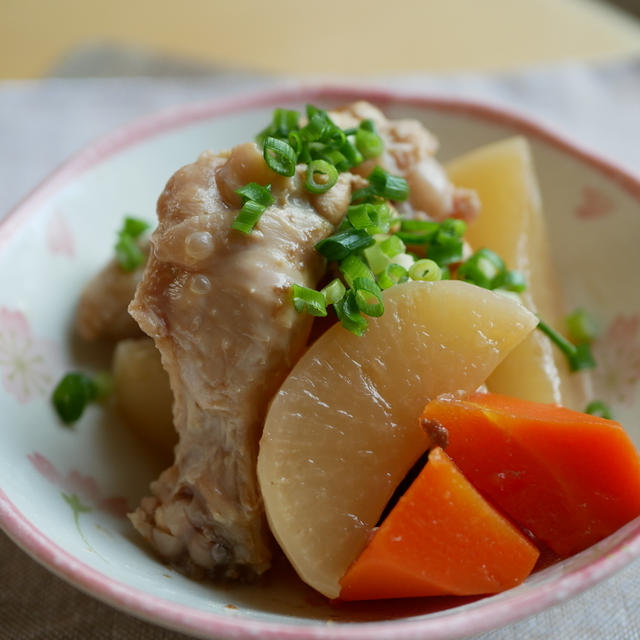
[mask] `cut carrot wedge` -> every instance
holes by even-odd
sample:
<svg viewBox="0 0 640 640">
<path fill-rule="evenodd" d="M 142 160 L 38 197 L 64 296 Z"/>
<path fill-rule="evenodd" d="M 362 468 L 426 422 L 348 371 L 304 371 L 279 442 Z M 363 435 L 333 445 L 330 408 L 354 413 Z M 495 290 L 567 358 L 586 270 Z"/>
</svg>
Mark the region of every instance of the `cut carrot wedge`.
<svg viewBox="0 0 640 640">
<path fill-rule="evenodd" d="M 539 555 L 538 550 L 519 530 L 490 506 L 465 478 L 448 456 L 438 447 L 430 452 L 427 464 L 375 533 L 369 543 L 341 580 L 340 600 L 361 600 L 442 595 L 471 595 L 495 593 L 516 586 L 529 575 Z"/>
<path fill-rule="evenodd" d="M 581 551 L 609 535 L 640 514 L 640 459 L 629 437 L 619 423 L 552 405 L 536 403 L 500 395 L 475 393 L 465 398 L 442 396 L 426 405 L 421 419 L 439 422 L 448 430 L 450 443 L 447 452 L 472 484 L 517 523 L 529 530 L 561 557 Z"/>
</svg>

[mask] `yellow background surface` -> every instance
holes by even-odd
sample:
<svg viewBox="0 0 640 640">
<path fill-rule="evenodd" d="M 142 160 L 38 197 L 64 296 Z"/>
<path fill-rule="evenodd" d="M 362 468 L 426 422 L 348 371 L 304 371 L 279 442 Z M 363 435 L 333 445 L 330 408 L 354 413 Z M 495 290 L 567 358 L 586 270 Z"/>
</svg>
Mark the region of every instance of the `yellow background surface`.
<svg viewBox="0 0 640 640">
<path fill-rule="evenodd" d="M 308 73 L 379 73 L 400 71 L 501 70 L 568 59 L 591 59 L 640 51 L 640 23 L 596 0 L 317 0 L 313 2 L 282 0 L 172 0 L 104 0 L 0 0 L 0 78 L 34 77 L 46 74 L 62 56 L 86 44 L 121 43 L 177 55 L 202 62 L 264 71 Z"/>
</svg>

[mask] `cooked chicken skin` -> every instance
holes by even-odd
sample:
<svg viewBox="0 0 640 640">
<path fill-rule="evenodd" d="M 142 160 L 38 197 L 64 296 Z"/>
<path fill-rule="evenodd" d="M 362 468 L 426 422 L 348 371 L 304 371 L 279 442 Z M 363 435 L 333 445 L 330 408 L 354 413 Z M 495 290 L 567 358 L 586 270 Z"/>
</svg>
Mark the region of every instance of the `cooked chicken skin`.
<svg viewBox="0 0 640 640">
<path fill-rule="evenodd" d="M 349 205 L 353 175 L 342 174 L 337 185 L 324 195 L 310 198 L 304 187 L 303 166 L 293 178 L 284 178 L 269 171 L 257 146 L 250 142 L 222 155 L 207 153 L 172 176 L 158 202 L 159 225 L 151 240 L 152 248 L 148 266 L 129 310 L 144 332 L 155 339 L 174 394 L 174 421 L 180 440 L 175 450 L 175 462 L 151 486 L 152 493 L 130 517 L 135 526 L 163 556 L 187 570 L 197 567 L 225 578 L 251 577 L 263 573 L 270 565 L 269 536 L 256 479 L 257 446 L 268 403 L 302 351 L 310 329 L 311 317 L 296 312 L 291 302 L 290 286 L 294 283 L 314 287 L 324 271 L 324 261 L 313 246 L 332 232 Z M 253 232 L 247 236 L 230 228 L 241 202 L 233 190 L 252 181 L 271 184 L 275 203 L 265 211 Z"/>
</svg>

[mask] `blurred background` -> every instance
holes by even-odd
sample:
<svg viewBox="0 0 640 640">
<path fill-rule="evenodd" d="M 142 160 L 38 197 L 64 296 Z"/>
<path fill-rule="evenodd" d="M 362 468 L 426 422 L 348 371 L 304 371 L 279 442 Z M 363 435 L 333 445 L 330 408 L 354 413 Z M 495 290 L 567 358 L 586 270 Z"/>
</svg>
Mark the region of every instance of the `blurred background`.
<svg viewBox="0 0 640 640">
<path fill-rule="evenodd" d="M 1 0 L 0 5 L 0 78 L 34 78 L 50 75 L 114 75 L 203 73 L 215 67 L 275 73 L 321 74 L 374 74 L 401 71 L 501 71 L 566 60 L 596 60 L 640 51 L 640 0 L 488 0 L 395 0 L 390 4 L 377 0 L 328 0 L 312 3 L 283 0 L 183 0 L 171 3 L 161 0 L 111 0 L 107 3 L 83 0 Z"/>
</svg>

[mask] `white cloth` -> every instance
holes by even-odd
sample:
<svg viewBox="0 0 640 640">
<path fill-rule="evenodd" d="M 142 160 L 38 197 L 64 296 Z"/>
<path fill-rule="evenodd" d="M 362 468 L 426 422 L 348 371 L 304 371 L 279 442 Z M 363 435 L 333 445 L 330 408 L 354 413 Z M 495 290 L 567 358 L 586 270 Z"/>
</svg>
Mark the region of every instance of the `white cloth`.
<svg viewBox="0 0 640 640">
<path fill-rule="evenodd" d="M 162 108 L 270 86 L 283 79 L 226 73 L 179 79 L 161 78 L 72 78 L 0 83 L 0 217 L 60 162 L 95 137 L 135 118 Z M 640 175 L 640 58 L 595 66 L 573 64 L 502 76 L 469 75 L 452 77 L 399 76 L 368 79 L 364 83 L 441 95 L 462 96 L 517 109 Z M 0 537 L 0 640 L 74 640 L 82 638 L 108 639 L 173 640 L 186 637 L 139 621 L 104 605 L 63 583 L 17 550 L 4 534 Z M 555 639 L 640 639 L 640 560 L 617 575 L 576 598 L 516 624 L 477 637 L 483 640 Z"/>
</svg>

